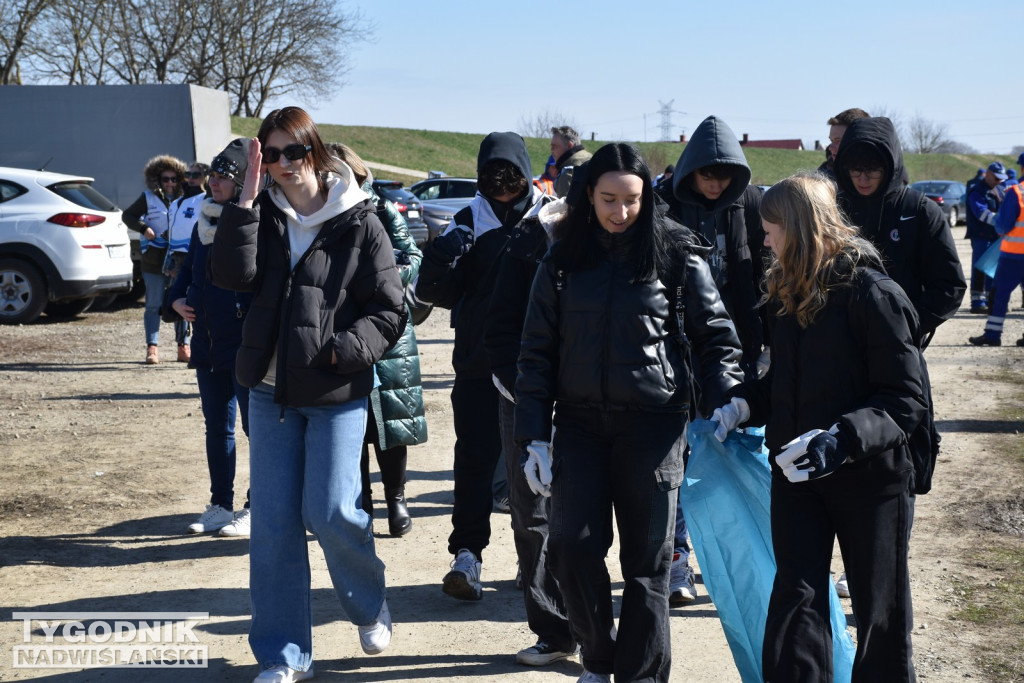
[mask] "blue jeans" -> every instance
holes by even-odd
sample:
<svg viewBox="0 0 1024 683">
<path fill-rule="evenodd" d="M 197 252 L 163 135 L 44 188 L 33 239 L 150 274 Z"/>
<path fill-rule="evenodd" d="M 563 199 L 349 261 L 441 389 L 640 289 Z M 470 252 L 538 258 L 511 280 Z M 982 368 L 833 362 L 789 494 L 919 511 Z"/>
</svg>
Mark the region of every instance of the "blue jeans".
<svg viewBox="0 0 1024 683">
<path fill-rule="evenodd" d="M 144 326 L 147 345 L 157 345 L 159 341 L 159 329 L 161 321 L 159 311 L 168 282 L 167 277 L 162 274 L 142 272 L 142 276 L 145 286 L 145 301 Z"/>
<path fill-rule="evenodd" d="M 310 576 L 306 532 L 312 532 L 321 546 L 338 599 L 352 624 L 365 625 L 375 621 L 385 597 L 384 565 L 375 552 L 371 518 L 361 509 L 360 455 L 367 421 L 367 399 L 361 398 L 339 405 L 308 407 L 283 406 L 274 402 L 273 387 L 262 383 L 250 391 L 250 471 L 252 506 L 250 549 L 250 592 L 253 611 L 249 643 L 262 669 L 281 665 L 304 671 L 312 666 L 312 621 L 310 595 Z"/>
<path fill-rule="evenodd" d="M 249 390 L 238 384 L 233 371 L 212 371 L 204 366 L 195 369 L 205 423 L 206 437 L 206 455 L 211 484 L 211 503 L 232 511 L 234 495 L 233 483 L 236 469 L 236 446 L 235 435 L 236 411 L 241 413 L 242 427 L 245 434 L 249 434 L 248 410 Z"/>
<path fill-rule="evenodd" d="M 684 563 L 688 562 L 690 553 L 689 535 L 682 506 L 682 499 L 681 496 L 677 502 L 674 531 L 674 551 L 679 553 Z"/>
</svg>

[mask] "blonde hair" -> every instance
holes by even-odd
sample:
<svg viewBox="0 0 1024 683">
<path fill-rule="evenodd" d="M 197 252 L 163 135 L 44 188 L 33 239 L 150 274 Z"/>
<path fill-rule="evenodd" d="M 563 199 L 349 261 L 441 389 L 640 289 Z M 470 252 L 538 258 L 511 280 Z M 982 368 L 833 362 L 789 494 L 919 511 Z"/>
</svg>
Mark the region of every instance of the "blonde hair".
<svg viewBox="0 0 1024 683">
<path fill-rule="evenodd" d="M 361 187 L 366 181 L 370 175 L 365 163 L 357 153 L 348 146 L 339 142 L 330 142 L 326 144 L 327 150 L 334 156 L 350 166 L 357 182 Z"/>
<path fill-rule="evenodd" d="M 765 191 L 760 208 L 762 219 L 782 227 L 781 248 L 766 272 L 766 293 L 761 302 L 778 301 L 779 314 L 794 315 L 802 328 L 806 328 L 826 305 L 829 290 L 849 284 L 855 268 L 863 258 L 880 262 L 879 254 L 873 245 L 859 236 L 858 229 L 845 218 L 836 202 L 836 186 L 831 180 L 821 174 L 796 174 L 781 181 Z"/>
</svg>

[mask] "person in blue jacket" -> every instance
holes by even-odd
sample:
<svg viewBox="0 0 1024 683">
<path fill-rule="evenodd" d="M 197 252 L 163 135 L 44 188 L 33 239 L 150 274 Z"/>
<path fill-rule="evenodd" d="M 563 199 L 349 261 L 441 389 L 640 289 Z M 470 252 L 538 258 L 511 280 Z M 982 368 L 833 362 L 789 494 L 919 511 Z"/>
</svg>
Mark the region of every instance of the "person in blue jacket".
<svg viewBox="0 0 1024 683">
<path fill-rule="evenodd" d="M 218 531 L 221 536 L 249 536 L 250 522 L 248 497 L 242 510 L 234 510 L 234 481 L 236 469 L 236 448 L 235 435 L 236 415 L 240 414 L 243 430 L 248 436 L 248 389 L 240 385 L 235 377 L 235 358 L 241 339 L 243 322 L 251 301 L 251 294 L 226 290 L 216 286 L 210 281 L 208 261 L 218 220 L 224 205 L 236 201 L 244 179 L 248 153 L 248 140 L 240 138 L 231 142 L 211 163 L 210 196 L 203 199 L 183 263 L 171 287 L 170 300 L 175 311 L 193 326 L 192 350 L 189 367 L 195 369 L 206 429 L 206 453 L 211 485 L 211 500 L 203 514 L 187 528 L 191 534 Z"/>
<path fill-rule="evenodd" d="M 992 279 L 973 266 L 998 237 L 994 227 L 995 216 L 1003 199 L 1005 188 L 1000 184 L 1008 178 L 1004 166 L 999 162 L 993 162 L 986 170 L 980 182 L 973 184 L 967 195 L 966 237 L 971 241 L 972 251 L 972 268 L 970 285 L 971 293 L 971 313 L 978 314 L 988 313 L 989 290 L 993 287 Z"/>
</svg>

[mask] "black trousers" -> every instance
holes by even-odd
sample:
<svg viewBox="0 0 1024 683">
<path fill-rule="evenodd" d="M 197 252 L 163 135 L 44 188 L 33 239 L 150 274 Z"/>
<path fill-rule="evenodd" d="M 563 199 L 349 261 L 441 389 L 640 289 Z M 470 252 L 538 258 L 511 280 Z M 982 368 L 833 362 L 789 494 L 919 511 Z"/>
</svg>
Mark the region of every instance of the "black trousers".
<svg viewBox="0 0 1024 683">
<path fill-rule="evenodd" d="M 522 577 L 527 622 L 532 632 L 541 640 L 561 651 L 573 651 L 577 640 L 571 631 L 561 591 L 557 581 L 549 566 L 548 551 L 550 499 L 533 493 L 527 482 L 521 466 L 521 455 L 514 442 L 514 404 L 499 394 L 499 419 L 509 492 L 511 523 L 516 550 Z"/>
<path fill-rule="evenodd" d="M 454 503 L 452 515 L 452 529 L 448 544 L 449 553 L 454 555 L 463 548 L 473 551 L 482 561 L 482 551 L 488 545 L 490 536 L 490 517 L 493 505 L 492 482 L 501 449 L 498 415 L 498 393 L 490 378 L 465 378 L 456 374 L 451 395 L 456 442 L 454 448 Z"/>
<path fill-rule="evenodd" d="M 858 642 L 852 677 L 853 683 L 915 681 L 911 649 L 912 611 L 908 569 L 908 544 L 911 513 L 909 489 L 894 495 L 823 496 L 807 483 L 793 484 L 775 472 L 772 485 L 771 523 L 777 570 L 768 609 L 762 657 L 764 678 L 768 682 L 817 683 L 832 681 L 832 635 L 829 617 L 830 562 L 834 539 L 838 538 L 851 594 Z M 842 477 L 842 469 L 830 476 Z"/>
<path fill-rule="evenodd" d="M 563 594 L 570 622 L 582 646 L 582 661 L 588 671 L 614 675 L 616 681 L 668 681 L 671 665 L 668 594 L 677 494 L 682 475 L 685 417 L 681 415 L 555 407 L 554 459 L 549 542 L 551 563 Z M 617 630 L 614 621 L 610 578 L 605 561 L 614 537 L 613 510 L 619 536 L 621 569 L 624 584 Z"/>
</svg>

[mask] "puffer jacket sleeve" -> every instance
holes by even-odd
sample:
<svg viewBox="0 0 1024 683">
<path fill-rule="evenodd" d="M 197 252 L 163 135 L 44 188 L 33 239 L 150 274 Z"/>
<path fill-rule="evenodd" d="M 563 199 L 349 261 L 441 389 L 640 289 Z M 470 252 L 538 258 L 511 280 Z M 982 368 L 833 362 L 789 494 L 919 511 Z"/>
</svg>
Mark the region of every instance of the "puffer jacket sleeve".
<svg viewBox="0 0 1024 683">
<path fill-rule="evenodd" d="M 234 204 L 226 204 L 219 219 L 212 248 L 210 262 L 213 284 L 224 289 L 250 292 L 256 289 L 258 240 L 260 217 L 260 197 L 250 210 L 241 208 Z"/>
<path fill-rule="evenodd" d="M 472 271 L 471 265 L 476 259 L 473 248 L 453 262 L 438 254 L 433 244 L 426 246 L 416 286 L 416 293 L 419 298 L 442 308 L 453 309 L 466 292 L 467 274 Z M 457 213 L 443 234 L 459 229 L 466 229 L 473 233 L 471 226 L 472 215 L 470 207 L 466 207 Z"/>
<path fill-rule="evenodd" d="M 966 292 L 966 282 L 950 229 L 941 211 L 934 202 L 925 201 L 921 206 L 918 217 L 920 235 L 917 244 L 917 268 L 921 290 L 913 303 L 920 318 L 921 335 L 924 337 L 934 332 L 939 325 L 953 316 L 958 309 Z"/>
<path fill-rule="evenodd" d="M 906 442 L 907 435 L 921 422 L 927 409 L 922 379 L 919 350 L 916 343 L 917 318 L 913 308 L 903 292 L 893 280 L 880 279 L 870 284 L 859 296 L 851 298 L 851 327 L 862 331 L 871 395 L 863 405 L 842 415 L 839 422 L 848 457 L 855 461 L 893 449 Z"/>
<path fill-rule="evenodd" d="M 403 288 L 394 257 L 394 251 L 382 225 L 375 215 L 369 213 L 364 217 L 366 233 L 364 241 L 360 246 L 360 262 L 357 273 L 350 283 L 350 294 L 364 313 L 349 328 L 333 335 L 333 349 L 337 358 L 337 373 L 348 374 L 363 370 L 377 362 L 400 338 L 407 321 L 407 311 L 404 301 Z"/>
<path fill-rule="evenodd" d="M 515 441 L 523 446 L 533 440 L 549 441 L 551 436 L 552 414 L 556 390 L 559 364 L 559 318 L 558 295 L 555 285 L 557 271 L 549 256 L 542 263 L 533 281 L 523 330 L 518 362 L 518 374 L 515 384 L 516 407 L 515 412 Z"/>
<path fill-rule="evenodd" d="M 693 353 L 697 358 L 701 375 L 698 379 L 701 391 L 701 412 L 708 416 L 717 408 L 727 402 L 742 381 L 743 373 L 739 365 L 742 353 L 736 330 L 725 309 L 707 263 L 696 254 L 687 253 L 684 262 L 687 269 L 684 297 L 686 304 L 684 323 L 685 331 L 691 343 Z"/>
</svg>

